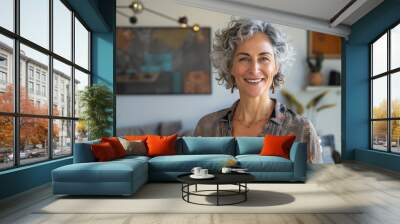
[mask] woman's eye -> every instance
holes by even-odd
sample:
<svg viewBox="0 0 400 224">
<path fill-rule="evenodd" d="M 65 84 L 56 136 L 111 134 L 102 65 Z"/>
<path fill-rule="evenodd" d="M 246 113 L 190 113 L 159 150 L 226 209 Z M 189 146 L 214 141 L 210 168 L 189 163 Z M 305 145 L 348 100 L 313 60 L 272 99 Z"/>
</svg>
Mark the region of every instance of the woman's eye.
<svg viewBox="0 0 400 224">
<path fill-rule="evenodd" d="M 259 59 L 264 62 L 268 62 L 271 60 L 267 57 L 263 57 Z"/>
<path fill-rule="evenodd" d="M 244 58 L 239 58 L 239 61 L 246 61 L 244 62 L 251 60 L 249 58 L 243 57 Z"/>
</svg>

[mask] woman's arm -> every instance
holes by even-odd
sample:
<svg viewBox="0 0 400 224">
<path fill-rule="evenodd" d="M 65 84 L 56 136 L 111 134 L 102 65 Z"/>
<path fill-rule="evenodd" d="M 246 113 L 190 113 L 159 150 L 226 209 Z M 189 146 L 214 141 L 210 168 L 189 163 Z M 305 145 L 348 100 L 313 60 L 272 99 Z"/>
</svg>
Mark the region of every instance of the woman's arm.
<svg viewBox="0 0 400 224">
<path fill-rule="evenodd" d="M 322 161 L 322 153 L 320 145 L 320 139 L 316 132 L 315 128 L 309 120 L 306 120 L 305 124 L 304 122 L 303 133 L 302 142 L 308 143 L 307 144 L 307 160 L 313 163 L 321 163 Z"/>
</svg>

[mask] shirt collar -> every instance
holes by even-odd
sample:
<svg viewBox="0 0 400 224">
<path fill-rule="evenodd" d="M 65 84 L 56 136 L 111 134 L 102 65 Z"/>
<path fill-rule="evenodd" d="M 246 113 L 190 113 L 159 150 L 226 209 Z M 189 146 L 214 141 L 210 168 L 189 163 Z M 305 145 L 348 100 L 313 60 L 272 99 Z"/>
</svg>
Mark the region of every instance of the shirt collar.
<svg viewBox="0 0 400 224">
<path fill-rule="evenodd" d="M 283 122 L 285 118 L 285 113 L 287 109 L 285 105 L 282 104 L 278 101 L 276 99 L 272 98 L 273 101 L 275 101 L 275 107 L 270 120 L 271 121 L 279 125 L 281 125 Z M 227 109 L 221 118 L 221 121 L 226 122 L 231 122 L 233 118 L 233 114 L 239 102 L 239 100 L 236 100 L 233 105 Z"/>
</svg>

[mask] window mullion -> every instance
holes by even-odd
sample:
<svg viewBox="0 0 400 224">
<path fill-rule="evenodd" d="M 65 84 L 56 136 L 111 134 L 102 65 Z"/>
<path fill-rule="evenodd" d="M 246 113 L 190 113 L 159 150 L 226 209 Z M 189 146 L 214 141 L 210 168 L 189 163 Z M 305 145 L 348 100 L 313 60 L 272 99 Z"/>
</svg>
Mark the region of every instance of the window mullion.
<svg viewBox="0 0 400 224">
<path fill-rule="evenodd" d="M 20 104 L 19 106 L 20 98 L 20 46 L 19 39 L 15 37 L 14 42 L 14 61 L 13 65 L 14 77 L 14 136 L 13 134 L 14 142 L 14 166 L 19 166 L 20 162 L 19 148 L 20 142 L 20 118 L 16 115 L 20 113 Z M 14 30 L 18 36 L 20 32 L 20 21 L 19 17 L 20 5 L 20 0 L 14 0 Z"/>
<path fill-rule="evenodd" d="M 75 13 L 76 12 L 72 11 L 71 20 L 72 25 L 71 34 L 72 35 L 71 42 L 72 47 L 71 52 L 71 56 L 73 66 L 70 68 L 72 69 L 71 74 L 71 85 L 72 97 L 71 114 L 72 112 L 71 117 L 76 118 L 75 115 L 75 67 L 75 23 L 74 19 L 75 17 Z M 72 155 L 74 154 L 75 132 L 76 120 L 73 120 L 71 126 L 72 124 L 71 137 L 71 145 Z"/>
<path fill-rule="evenodd" d="M 389 118 L 393 117 L 391 115 L 391 75 L 390 72 L 387 76 L 387 88 L 388 92 L 387 93 L 388 101 L 387 106 L 388 114 L 388 118 Z M 387 71 L 391 70 L 390 69 L 390 28 L 389 31 L 387 33 Z M 388 139 L 388 152 L 391 152 L 391 142 L 392 144 L 391 135 L 391 125 L 392 121 L 390 120 L 389 119 L 387 123 Z"/>
<path fill-rule="evenodd" d="M 49 100 L 48 99 L 49 108 L 48 112 L 50 117 L 49 116 L 48 125 L 48 145 L 49 159 L 53 159 L 53 121 L 52 117 L 53 115 L 53 96 L 52 98 L 53 92 L 52 94 L 53 86 L 53 59 L 52 55 L 49 55 L 49 62 L 48 81 L 49 85 L 48 88 L 48 92 L 49 92 L 48 96 Z M 53 52 L 53 0 L 49 0 L 49 48 L 50 52 Z"/>
</svg>

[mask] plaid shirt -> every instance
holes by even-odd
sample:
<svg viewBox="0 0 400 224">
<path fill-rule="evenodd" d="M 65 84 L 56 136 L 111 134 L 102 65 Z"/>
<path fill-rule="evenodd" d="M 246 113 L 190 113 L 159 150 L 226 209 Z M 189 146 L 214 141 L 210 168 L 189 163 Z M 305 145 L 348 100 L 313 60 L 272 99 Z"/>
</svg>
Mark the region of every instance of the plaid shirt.
<svg viewBox="0 0 400 224">
<path fill-rule="evenodd" d="M 275 102 L 275 108 L 270 118 L 265 125 L 263 131 L 259 136 L 272 135 L 296 135 L 296 141 L 307 143 L 307 152 L 308 161 L 314 163 L 318 163 L 322 161 L 322 155 L 318 136 L 311 122 L 306 118 L 297 114 L 273 98 Z M 239 101 L 238 99 L 231 107 L 206 115 L 199 120 L 194 132 L 194 136 L 213 136 L 217 137 L 222 136 L 232 136 L 232 124 L 233 114 Z"/>
</svg>

